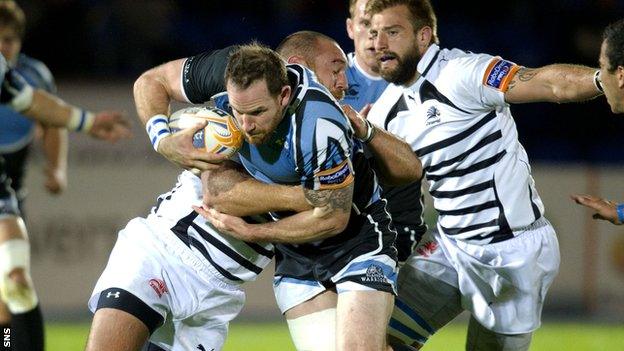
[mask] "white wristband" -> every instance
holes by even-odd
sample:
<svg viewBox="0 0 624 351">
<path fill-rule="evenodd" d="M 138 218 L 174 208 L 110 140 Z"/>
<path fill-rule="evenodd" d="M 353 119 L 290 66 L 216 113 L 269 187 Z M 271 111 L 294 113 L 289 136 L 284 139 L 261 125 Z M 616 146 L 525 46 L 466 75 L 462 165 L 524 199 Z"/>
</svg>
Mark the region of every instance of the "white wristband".
<svg viewBox="0 0 624 351">
<path fill-rule="evenodd" d="M 73 107 L 72 109 L 70 118 L 66 126 L 68 130 L 88 133 L 91 129 L 95 121 L 95 114 L 93 113 L 79 108 Z"/>
<path fill-rule="evenodd" d="M 600 70 L 596 70 L 594 74 L 594 79 L 593 81 L 596 88 L 600 93 L 604 93 L 604 91 L 601 80 L 600 79 Z"/>
<path fill-rule="evenodd" d="M 147 121 L 146 126 L 146 130 L 152 144 L 154 150 L 158 152 L 158 147 L 161 140 L 167 136 L 171 135 L 170 129 L 168 125 L 168 116 L 161 114 L 159 114 L 152 117 Z"/>
<path fill-rule="evenodd" d="M 26 85 L 17 93 L 9 103 L 10 107 L 17 112 L 23 112 L 27 110 L 31 107 L 33 101 L 34 95 L 34 89 L 30 86 Z"/>
</svg>

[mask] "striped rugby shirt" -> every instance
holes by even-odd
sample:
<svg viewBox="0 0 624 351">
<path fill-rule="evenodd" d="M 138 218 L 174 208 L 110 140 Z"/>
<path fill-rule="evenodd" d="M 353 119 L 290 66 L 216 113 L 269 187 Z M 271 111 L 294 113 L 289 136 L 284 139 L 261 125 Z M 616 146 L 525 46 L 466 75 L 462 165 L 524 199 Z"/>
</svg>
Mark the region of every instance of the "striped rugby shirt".
<svg viewBox="0 0 624 351">
<path fill-rule="evenodd" d="M 438 225 L 440 232 L 456 239 L 482 244 L 504 241 L 543 216 L 544 206 L 535 188 L 526 152 L 519 142 L 516 127 L 504 94 L 510 81 L 519 67 L 511 62 L 490 55 L 467 53 L 457 49 L 449 50 L 432 45 L 421 60 L 418 69 L 427 73 L 408 88 L 390 85 L 368 115 L 372 122 L 405 139 L 422 161 L 424 173 L 429 183 L 429 190 L 434 200 L 434 206 L 439 214 Z M 400 111 L 389 115 L 390 110 Z"/>
<path fill-rule="evenodd" d="M 188 171 L 184 171 L 179 175 L 177 183 L 170 191 L 159 196 L 157 205 L 152 209 L 148 219 L 169 228 L 183 243 L 187 245 L 196 256 L 212 265 L 222 276 L 232 283 L 238 283 L 255 280 L 257 276 L 270 262 L 274 255 L 274 249 L 272 244 L 248 243 L 220 233 L 206 219 L 194 212 L 191 205 L 200 205 L 202 201 L 202 186 L 200 178 Z M 262 220 L 256 216 L 255 220 Z"/>
</svg>

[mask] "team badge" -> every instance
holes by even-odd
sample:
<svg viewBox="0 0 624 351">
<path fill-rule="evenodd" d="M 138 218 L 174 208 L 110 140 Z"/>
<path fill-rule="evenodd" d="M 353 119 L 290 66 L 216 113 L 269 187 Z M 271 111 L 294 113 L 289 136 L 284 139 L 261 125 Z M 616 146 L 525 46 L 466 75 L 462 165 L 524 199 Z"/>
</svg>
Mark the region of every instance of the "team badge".
<svg viewBox="0 0 624 351">
<path fill-rule="evenodd" d="M 365 277 L 361 277 L 364 282 L 375 282 L 382 283 L 386 282 L 386 278 L 381 267 L 373 264 L 368 267 L 366 271 Z"/>
<path fill-rule="evenodd" d="M 427 109 L 426 114 L 426 126 L 429 126 L 440 122 L 440 113 L 439 109 L 435 106 L 431 106 Z"/>
<path fill-rule="evenodd" d="M 484 76 L 483 81 L 483 85 L 491 87 L 503 92 L 507 91 L 510 82 L 513 77 L 520 67 L 514 63 L 500 58 L 496 58 L 491 61 L 486 70 Z"/>
</svg>

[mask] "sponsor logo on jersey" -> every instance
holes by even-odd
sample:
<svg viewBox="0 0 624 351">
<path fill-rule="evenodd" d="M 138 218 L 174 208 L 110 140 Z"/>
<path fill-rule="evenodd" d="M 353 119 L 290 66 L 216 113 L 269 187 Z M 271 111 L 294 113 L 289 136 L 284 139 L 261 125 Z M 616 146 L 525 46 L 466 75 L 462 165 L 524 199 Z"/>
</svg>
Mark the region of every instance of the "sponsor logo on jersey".
<svg viewBox="0 0 624 351">
<path fill-rule="evenodd" d="M 500 58 L 496 58 L 491 61 L 486 70 L 484 76 L 483 81 L 483 85 L 491 87 L 503 92 L 506 92 L 509 84 L 512 78 L 519 69 L 520 67 L 512 62 Z"/>
<path fill-rule="evenodd" d="M 386 282 L 386 278 L 381 267 L 377 265 L 372 265 L 367 268 L 367 269 L 366 273 L 364 277 L 362 277 L 362 281 L 367 282 L 375 282 L 384 283 Z"/>
<path fill-rule="evenodd" d="M 426 126 L 428 126 L 439 123 L 440 121 L 440 113 L 439 109 L 435 106 L 431 106 L 427 109 L 426 114 Z"/>
<path fill-rule="evenodd" d="M 149 284 L 154 290 L 160 299 L 162 295 L 168 292 L 168 290 L 164 281 L 159 279 L 153 278 L 149 280 Z"/>
<path fill-rule="evenodd" d="M 348 160 L 344 160 L 344 161 L 335 167 L 321 172 L 317 172 L 316 176 L 320 184 L 320 190 L 341 188 L 348 185 L 353 182 L 353 177 L 350 164 L 349 164 Z"/>
<path fill-rule="evenodd" d="M 438 246 L 437 242 L 429 241 L 428 241 L 420 245 L 416 250 L 416 252 L 420 255 L 424 257 L 428 257 L 435 252 L 435 251 L 438 247 Z"/>
</svg>

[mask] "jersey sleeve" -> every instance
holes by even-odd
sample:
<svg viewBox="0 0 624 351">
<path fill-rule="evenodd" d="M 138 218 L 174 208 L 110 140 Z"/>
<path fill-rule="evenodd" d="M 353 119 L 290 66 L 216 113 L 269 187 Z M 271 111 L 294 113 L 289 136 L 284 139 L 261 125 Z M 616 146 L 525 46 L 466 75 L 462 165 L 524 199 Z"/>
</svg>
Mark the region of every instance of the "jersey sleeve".
<svg viewBox="0 0 624 351">
<path fill-rule="evenodd" d="M 517 64 L 499 57 L 486 54 L 468 54 L 468 55 L 452 60 L 445 69 L 443 80 L 450 83 L 446 87 L 458 98 L 454 101 L 459 101 L 468 109 L 490 109 L 500 106 L 506 106 L 505 94 L 509 87 L 509 85 L 515 75 L 520 68 Z"/>
<path fill-rule="evenodd" d="M 351 156 L 353 144 L 351 127 L 348 123 L 347 118 L 338 107 L 330 103 L 318 102 L 307 102 L 305 109 L 305 115 L 310 117 L 301 119 L 293 142 L 296 149 L 295 153 L 297 168 L 301 176 L 301 184 L 306 188 L 312 190 L 321 190 L 336 189 L 346 187 L 354 181 L 354 174 Z M 313 114 L 317 118 L 311 118 Z"/>
<path fill-rule="evenodd" d="M 185 95 L 189 102 L 197 104 L 203 103 L 209 100 L 213 95 L 225 91 L 225 81 L 224 77 L 227 64 L 230 53 L 237 49 L 237 46 L 230 46 L 226 48 L 200 54 L 190 57 L 184 62 L 182 74 L 182 88 Z"/>
</svg>

